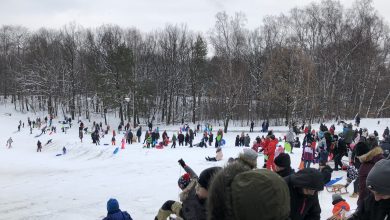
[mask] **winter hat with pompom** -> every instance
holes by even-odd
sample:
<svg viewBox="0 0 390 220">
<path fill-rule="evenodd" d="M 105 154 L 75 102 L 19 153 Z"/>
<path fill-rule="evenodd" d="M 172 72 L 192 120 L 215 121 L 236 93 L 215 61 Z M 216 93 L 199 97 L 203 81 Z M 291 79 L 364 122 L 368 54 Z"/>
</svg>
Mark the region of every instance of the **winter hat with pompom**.
<svg viewBox="0 0 390 220">
<path fill-rule="evenodd" d="M 190 175 L 187 173 L 185 173 L 185 174 L 181 176 L 178 180 L 178 184 L 179 188 L 183 190 L 189 185 L 190 181 Z"/>
</svg>

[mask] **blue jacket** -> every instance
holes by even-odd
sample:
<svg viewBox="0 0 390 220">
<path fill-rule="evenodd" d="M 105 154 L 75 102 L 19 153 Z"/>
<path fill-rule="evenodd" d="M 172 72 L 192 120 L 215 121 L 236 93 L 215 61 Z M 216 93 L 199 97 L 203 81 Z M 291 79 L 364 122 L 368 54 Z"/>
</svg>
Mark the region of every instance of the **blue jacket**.
<svg viewBox="0 0 390 220">
<path fill-rule="evenodd" d="M 120 209 L 119 211 L 110 214 L 109 212 L 107 215 L 108 216 L 103 219 L 104 220 L 133 220 L 129 214 L 125 211 L 122 212 Z"/>
</svg>

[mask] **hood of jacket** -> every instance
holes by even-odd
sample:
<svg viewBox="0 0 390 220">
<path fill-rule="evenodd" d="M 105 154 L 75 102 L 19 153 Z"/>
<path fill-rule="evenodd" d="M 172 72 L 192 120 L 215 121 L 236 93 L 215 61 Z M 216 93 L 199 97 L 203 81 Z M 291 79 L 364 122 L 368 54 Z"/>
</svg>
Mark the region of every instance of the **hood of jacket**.
<svg viewBox="0 0 390 220">
<path fill-rule="evenodd" d="M 366 163 L 371 162 L 371 161 L 375 163 L 381 159 L 382 159 L 381 155 L 383 155 L 383 151 L 381 147 L 375 147 L 367 153 L 362 155 L 358 157 L 361 163 Z"/>
<path fill-rule="evenodd" d="M 293 187 L 300 188 L 305 188 L 314 190 L 318 191 L 322 191 L 324 187 L 324 178 L 321 172 L 316 169 L 312 168 L 306 168 L 290 176 L 290 180 Z"/>
<path fill-rule="evenodd" d="M 283 179 L 274 172 L 264 169 L 251 170 L 246 166 L 236 162 L 229 165 L 214 178 L 212 185 L 210 189 L 208 201 L 209 219 L 216 220 L 221 219 L 242 220 L 257 219 L 261 215 L 263 220 L 280 219 L 287 219 L 290 212 L 290 198 L 288 186 Z M 269 212 L 270 208 L 272 208 L 273 212 Z"/>
</svg>

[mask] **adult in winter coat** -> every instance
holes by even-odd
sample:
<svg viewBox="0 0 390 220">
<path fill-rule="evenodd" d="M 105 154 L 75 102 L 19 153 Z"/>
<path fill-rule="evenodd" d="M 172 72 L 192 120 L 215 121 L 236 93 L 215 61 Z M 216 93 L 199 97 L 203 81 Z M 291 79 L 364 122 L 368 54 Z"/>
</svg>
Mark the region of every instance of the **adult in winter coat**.
<svg viewBox="0 0 390 220">
<path fill-rule="evenodd" d="M 183 146 L 184 138 L 185 140 L 184 134 L 180 132 L 178 135 L 178 138 L 179 146 Z"/>
<path fill-rule="evenodd" d="M 342 170 L 343 165 L 341 161 L 342 157 L 347 153 L 347 146 L 345 142 L 344 138 L 340 138 L 335 146 L 333 150 L 335 166 L 334 170 L 336 171 L 339 170 L 338 166 L 339 167 L 340 165 L 340 170 L 341 168 Z"/>
<path fill-rule="evenodd" d="M 386 127 L 386 128 L 383 133 L 382 137 L 385 138 L 389 136 L 390 136 L 390 132 L 389 127 Z"/>
<path fill-rule="evenodd" d="M 245 147 L 249 147 L 250 143 L 250 138 L 248 134 L 245 136 L 244 143 Z"/>
<path fill-rule="evenodd" d="M 41 152 L 42 147 L 42 143 L 38 140 L 37 145 L 37 152 Z"/>
<path fill-rule="evenodd" d="M 11 137 L 7 140 L 6 145 L 7 146 L 9 147 L 7 148 L 11 148 L 12 146 L 13 141 Z"/>
<path fill-rule="evenodd" d="M 370 150 L 366 153 L 358 157 L 361 163 L 358 173 L 359 183 L 359 197 L 357 202 L 358 206 L 362 205 L 363 201 L 367 196 L 368 194 L 368 190 L 366 186 L 366 180 L 368 175 L 370 171 L 376 163 L 380 160 L 384 158 L 383 155 L 383 151 L 381 147 L 378 146 Z"/>
<path fill-rule="evenodd" d="M 141 139 L 140 138 L 142 134 L 142 128 L 141 125 L 137 131 L 136 135 L 138 139 L 138 142 L 139 144 Z"/>
<path fill-rule="evenodd" d="M 356 126 L 359 127 L 360 123 L 360 116 L 358 115 L 356 115 L 355 122 Z"/>
<path fill-rule="evenodd" d="M 129 144 L 132 144 L 133 140 L 133 134 L 131 130 L 128 130 L 127 141 Z"/>
<path fill-rule="evenodd" d="M 108 200 L 107 205 L 107 217 L 106 217 L 102 220 L 132 220 L 131 216 L 125 211 L 121 211 L 119 208 L 119 204 L 117 200 L 112 198 Z"/>
<path fill-rule="evenodd" d="M 390 136 L 387 136 L 382 142 L 380 145 L 384 152 L 384 157 L 387 158 L 389 156 L 390 152 Z"/>
<path fill-rule="evenodd" d="M 189 132 L 187 132 L 184 139 L 185 143 L 185 145 L 186 147 L 190 139 L 190 137 L 188 133 Z"/>
<path fill-rule="evenodd" d="M 207 220 L 207 214 L 206 205 L 208 194 L 208 190 L 213 178 L 222 168 L 218 167 L 213 167 L 203 170 L 200 174 L 196 184 L 194 184 L 183 199 L 182 203 L 175 201 L 170 200 L 166 201 L 160 209 L 154 220 L 165 220 L 171 214 L 175 214 L 179 217 L 185 220 Z"/>
<path fill-rule="evenodd" d="M 384 220 L 389 219 L 390 215 L 390 160 L 381 160 L 374 165 L 367 177 L 366 183 L 369 190 L 369 193 L 367 197 L 358 208 L 357 210 L 350 219 L 353 220 Z"/>
<path fill-rule="evenodd" d="M 291 168 L 291 160 L 289 154 L 283 153 L 281 153 L 276 157 L 274 161 L 275 165 L 275 172 L 282 177 L 285 177 L 295 173 L 295 170 Z"/>
<path fill-rule="evenodd" d="M 287 185 L 281 177 L 271 171 L 262 169 L 261 171 L 257 169 L 253 170 L 246 166 L 240 163 L 233 162 L 233 163 L 224 168 L 220 173 L 216 175 L 212 183 L 209 191 L 208 208 L 208 220 L 237 220 L 254 219 L 271 220 L 275 219 L 282 220 L 288 219 L 290 211 L 289 196 L 289 191 Z"/>
<path fill-rule="evenodd" d="M 194 133 L 192 129 L 189 129 L 189 141 L 190 147 L 193 147 Z"/>
<path fill-rule="evenodd" d="M 294 137 L 295 139 L 294 135 L 294 131 L 292 127 L 288 130 L 290 131 L 286 134 L 286 141 L 290 144 L 291 148 L 291 152 L 293 151 L 294 141 Z"/>
<path fill-rule="evenodd" d="M 300 171 L 294 174 L 288 176 L 284 178 L 289 188 L 290 194 L 290 203 L 291 207 L 290 218 L 292 220 L 320 220 L 321 210 L 318 197 L 318 191 L 322 191 L 324 186 L 323 176 L 319 170 L 312 168 L 308 168 Z"/>
</svg>

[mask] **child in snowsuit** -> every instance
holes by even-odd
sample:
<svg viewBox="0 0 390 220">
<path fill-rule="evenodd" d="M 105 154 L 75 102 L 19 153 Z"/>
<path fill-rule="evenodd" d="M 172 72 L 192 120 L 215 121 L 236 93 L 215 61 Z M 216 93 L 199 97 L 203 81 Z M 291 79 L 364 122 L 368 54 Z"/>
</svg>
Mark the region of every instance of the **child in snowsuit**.
<svg viewBox="0 0 390 220">
<path fill-rule="evenodd" d="M 350 207 L 348 203 L 338 194 L 333 194 L 332 197 L 332 203 L 334 206 L 332 211 L 333 215 L 333 219 L 342 220 L 340 219 L 345 219 L 345 215 L 350 211 Z"/>
<path fill-rule="evenodd" d="M 65 147 L 65 145 L 62 150 L 63 150 L 63 154 L 65 155 L 67 150 Z"/>
<path fill-rule="evenodd" d="M 116 142 L 115 136 L 113 136 L 111 142 L 112 140 L 112 145 L 116 145 L 115 140 Z"/>
<path fill-rule="evenodd" d="M 302 155 L 302 159 L 304 162 L 304 168 L 310 168 L 310 164 L 313 162 L 314 158 L 314 150 L 312 146 L 312 142 L 310 141 L 308 141 L 306 145 L 305 144 L 303 150 Z"/>
<path fill-rule="evenodd" d="M 171 148 L 176 148 L 176 141 L 177 139 L 175 134 L 173 134 L 172 137 L 172 143 Z"/>
<path fill-rule="evenodd" d="M 223 156 L 222 150 L 221 147 L 218 147 L 216 151 L 216 156 L 214 157 L 209 158 L 211 157 L 206 157 L 204 158 L 208 161 L 218 161 L 222 160 Z"/>
</svg>

